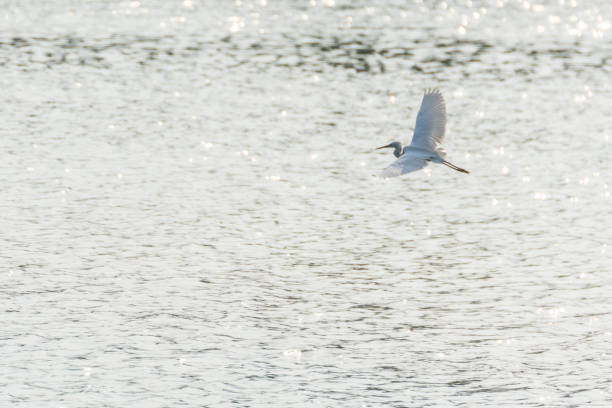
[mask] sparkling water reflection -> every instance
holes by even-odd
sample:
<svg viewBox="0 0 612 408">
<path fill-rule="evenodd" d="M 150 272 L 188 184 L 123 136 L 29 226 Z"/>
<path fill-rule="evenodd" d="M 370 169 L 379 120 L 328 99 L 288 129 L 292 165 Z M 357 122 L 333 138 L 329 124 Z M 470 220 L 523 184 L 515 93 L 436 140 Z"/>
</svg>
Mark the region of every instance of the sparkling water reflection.
<svg viewBox="0 0 612 408">
<path fill-rule="evenodd" d="M 4 373 L 0 401 L 10 406 L 309 406 L 607 406 L 611 405 L 610 234 L 610 19 L 612 8 L 607 2 L 448 1 L 434 2 L 299 1 L 165 2 L 155 0 L 103 3 L 58 1 L 7 5 L 0 19 L 0 75 L 3 118 L 1 133 L 3 202 L 3 341 Z M 452 161 L 471 170 L 470 177 L 439 166 L 385 182 L 373 177 L 393 159 L 372 149 L 391 140 L 409 141 L 422 89 L 436 85 L 445 93 L 449 115 L 448 147 Z"/>
</svg>

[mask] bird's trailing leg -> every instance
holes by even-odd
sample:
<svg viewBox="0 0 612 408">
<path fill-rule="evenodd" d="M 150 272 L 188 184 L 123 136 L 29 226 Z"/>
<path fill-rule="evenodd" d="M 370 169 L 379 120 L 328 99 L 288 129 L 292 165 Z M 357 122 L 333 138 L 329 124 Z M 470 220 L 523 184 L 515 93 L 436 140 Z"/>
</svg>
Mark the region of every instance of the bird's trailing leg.
<svg viewBox="0 0 612 408">
<path fill-rule="evenodd" d="M 442 163 L 447 166 L 457 171 L 468 174 L 470 172 L 457 166 L 445 160 L 442 160 Z"/>
</svg>

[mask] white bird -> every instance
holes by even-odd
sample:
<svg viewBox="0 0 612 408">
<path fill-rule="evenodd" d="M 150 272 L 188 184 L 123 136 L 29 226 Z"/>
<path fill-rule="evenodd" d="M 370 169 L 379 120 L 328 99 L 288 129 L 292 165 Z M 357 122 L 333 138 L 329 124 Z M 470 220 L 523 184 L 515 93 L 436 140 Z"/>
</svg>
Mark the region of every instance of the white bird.
<svg viewBox="0 0 612 408">
<path fill-rule="evenodd" d="M 415 129 L 410 145 L 403 148 L 401 142 L 394 142 L 376 149 L 389 148 L 394 148 L 394 155 L 399 158 L 381 173 L 381 177 L 386 178 L 398 176 L 424 168 L 430 162 L 443 164 L 457 171 L 470 174 L 469 172 L 445 160 L 446 152 L 440 145 L 444 139 L 446 120 L 446 111 L 444 98 L 438 89 L 425 90 L 422 102 L 417 116 Z"/>
</svg>

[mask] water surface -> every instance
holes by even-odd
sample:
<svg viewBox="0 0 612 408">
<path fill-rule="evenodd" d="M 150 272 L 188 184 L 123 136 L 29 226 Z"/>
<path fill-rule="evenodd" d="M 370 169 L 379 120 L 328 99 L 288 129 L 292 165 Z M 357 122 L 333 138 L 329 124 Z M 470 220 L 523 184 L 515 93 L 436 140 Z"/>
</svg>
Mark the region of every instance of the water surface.
<svg viewBox="0 0 612 408">
<path fill-rule="evenodd" d="M 66 1 L 10 3 L 0 12 L 1 164 L 2 309 L 0 401 L 9 406 L 230 407 L 610 406 L 612 399 L 610 277 L 610 128 L 612 8 L 607 2 L 552 1 L 539 3 L 507 1 L 380 2 L 350 1 L 188 1 L 76 2 Z M 471 171 L 469 177 L 440 165 L 384 182 L 375 176 L 395 158 L 374 148 L 394 140 L 409 142 L 423 88 L 441 88 L 449 113 L 446 145 L 449 160 Z"/>
</svg>

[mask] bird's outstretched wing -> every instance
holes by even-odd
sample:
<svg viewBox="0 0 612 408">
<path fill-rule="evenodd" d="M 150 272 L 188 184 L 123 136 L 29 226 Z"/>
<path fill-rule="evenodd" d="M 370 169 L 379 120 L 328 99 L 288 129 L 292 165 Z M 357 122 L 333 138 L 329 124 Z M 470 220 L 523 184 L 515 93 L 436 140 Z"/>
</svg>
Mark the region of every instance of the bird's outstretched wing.
<svg viewBox="0 0 612 408">
<path fill-rule="evenodd" d="M 413 137 L 411 142 L 411 146 L 426 149 L 432 151 L 436 149 L 437 145 L 442 143 L 445 134 L 446 116 L 446 112 L 445 103 L 442 95 L 439 90 L 435 89 L 425 90 L 420 108 L 418 113 Z"/>
<path fill-rule="evenodd" d="M 423 158 L 420 158 L 409 155 L 403 155 L 389 166 L 385 169 L 384 169 L 380 175 L 380 177 L 385 178 L 389 178 L 399 176 L 411 172 L 419 170 L 427 166 L 428 161 Z"/>
</svg>

